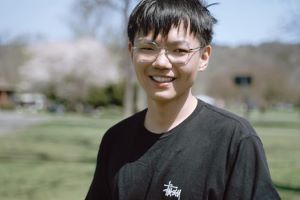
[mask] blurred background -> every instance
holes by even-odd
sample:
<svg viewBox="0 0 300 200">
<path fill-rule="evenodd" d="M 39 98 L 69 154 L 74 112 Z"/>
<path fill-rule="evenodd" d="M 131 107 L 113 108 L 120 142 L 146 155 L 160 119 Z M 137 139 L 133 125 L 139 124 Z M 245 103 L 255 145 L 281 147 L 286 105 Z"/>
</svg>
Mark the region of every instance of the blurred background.
<svg viewBox="0 0 300 200">
<path fill-rule="evenodd" d="M 138 0 L 29 0 L 25 1 L 9 0 L 0 0 L 0 195 L 1 199 L 13 200 L 58 199 L 83 199 L 88 189 L 93 174 L 98 147 L 104 132 L 113 124 L 125 117 L 146 107 L 145 94 L 137 84 L 127 51 L 127 41 L 126 28 L 128 16 Z M 300 30 L 300 2 L 296 0 L 281 1 L 277 0 L 251 0 L 240 1 L 236 0 L 216 1 L 208 0 L 208 4 L 219 3 L 208 8 L 218 20 L 214 34 L 212 55 L 208 69 L 199 75 L 194 88 L 194 94 L 205 101 L 244 116 L 253 124 L 264 144 L 273 180 L 283 199 L 300 199 Z"/>
</svg>

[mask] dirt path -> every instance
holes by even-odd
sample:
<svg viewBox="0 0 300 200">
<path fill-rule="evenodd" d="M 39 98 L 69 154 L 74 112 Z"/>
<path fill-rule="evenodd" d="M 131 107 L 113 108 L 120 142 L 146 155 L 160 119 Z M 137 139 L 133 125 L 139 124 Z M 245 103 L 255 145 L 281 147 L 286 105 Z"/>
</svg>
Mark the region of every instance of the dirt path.
<svg viewBox="0 0 300 200">
<path fill-rule="evenodd" d="M 41 123 L 47 120 L 47 118 L 37 114 L 29 113 L 23 113 L 16 111 L 10 111 L 12 112 L 5 111 L 1 111 L 0 109 L 0 135 L 7 134 L 21 128 L 24 128 L 33 125 Z"/>
</svg>

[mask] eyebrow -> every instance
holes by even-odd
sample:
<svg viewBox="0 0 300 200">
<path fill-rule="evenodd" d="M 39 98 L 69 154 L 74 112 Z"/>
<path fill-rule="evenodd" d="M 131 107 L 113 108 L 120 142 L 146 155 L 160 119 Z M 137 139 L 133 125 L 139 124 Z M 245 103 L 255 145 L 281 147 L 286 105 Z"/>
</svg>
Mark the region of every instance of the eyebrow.
<svg viewBox="0 0 300 200">
<path fill-rule="evenodd" d="M 174 45 L 187 44 L 189 45 L 190 43 L 188 41 L 184 40 L 176 40 L 174 41 L 168 41 L 166 42 L 167 46 L 169 44 Z M 137 42 L 154 43 L 157 44 L 157 42 L 155 42 L 155 40 L 143 38 L 139 38 L 138 37 Z"/>
</svg>

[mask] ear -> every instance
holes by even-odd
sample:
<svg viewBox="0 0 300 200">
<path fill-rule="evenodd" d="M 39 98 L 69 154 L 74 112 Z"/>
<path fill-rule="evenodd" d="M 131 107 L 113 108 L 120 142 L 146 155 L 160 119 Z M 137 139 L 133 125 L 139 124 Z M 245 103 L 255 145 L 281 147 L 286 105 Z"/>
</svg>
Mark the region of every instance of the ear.
<svg viewBox="0 0 300 200">
<path fill-rule="evenodd" d="M 209 46 L 204 47 L 201 53 L 200 61 L 198 69 L 198 71 L 204 71 L 208 66 L 209 60 L 211 53 L 212 49 L 211 45 L 207 45 Z"/>
<path fill-rule="evenodd" d="M 132 59 L 133 56 L 133 44 L 130 42 L 128 42 L 128 50 Z"/>
</svg>

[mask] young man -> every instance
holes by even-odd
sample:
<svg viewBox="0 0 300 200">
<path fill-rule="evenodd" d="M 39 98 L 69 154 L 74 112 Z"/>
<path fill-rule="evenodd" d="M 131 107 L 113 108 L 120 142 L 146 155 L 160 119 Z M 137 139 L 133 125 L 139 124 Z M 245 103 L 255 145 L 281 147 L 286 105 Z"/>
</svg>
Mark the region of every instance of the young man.
<svg viewBox="0 0 300 200">
<path fill-rule="evenodd" d="M 129 50 L 138 80 L 147 95 L 148 108 L 120 122 L 108 130 L 102 140 L 100 147 L 95 174 L 86 199 L 91 200 L 164 200 L 217 200 L 221 199 L 232 200 L 269 200 L 280 199 L 272 183 L 269 172 L 263 148 L 260 140 L 248 122 L 241 118 L 196 99 L 192 94 L 191 89 L 198 73 L 206 69 L 211 53 L 212 27 L 216 20 L 211 15 L 203 3 L 198 0 L 142 0 L 133 11 L 130 17 L 128 26 Z"/>
</svg>

